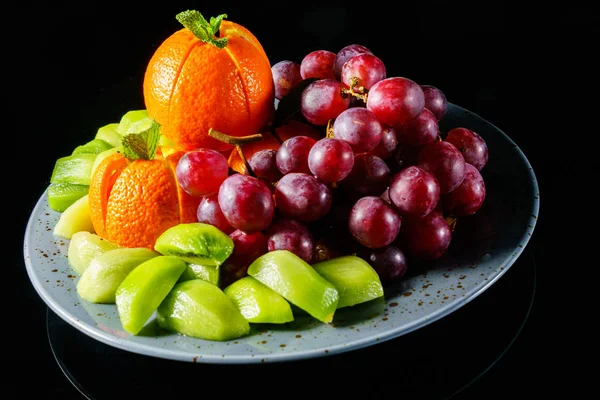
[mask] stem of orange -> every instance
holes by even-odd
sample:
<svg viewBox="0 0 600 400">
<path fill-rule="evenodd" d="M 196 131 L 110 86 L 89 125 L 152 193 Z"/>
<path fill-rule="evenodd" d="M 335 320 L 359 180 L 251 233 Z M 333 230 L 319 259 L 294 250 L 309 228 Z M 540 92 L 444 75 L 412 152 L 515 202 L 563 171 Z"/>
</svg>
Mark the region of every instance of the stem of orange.
<svg viewBox="0 0 600 400">
<path fill-rule="evenodd" d="M 233 145 L 244 164 L 249 175 L 256 177 L 245 156 L 242 149 L 242 145 L 245 144 L 262 140 L 263 138 L 262 134 L 257 134 L 245 136 L 238 137 L 232 136 L 216 130 L 210 127 L 209 132 L 209 136 L 222 142 Z"/>
</svg>

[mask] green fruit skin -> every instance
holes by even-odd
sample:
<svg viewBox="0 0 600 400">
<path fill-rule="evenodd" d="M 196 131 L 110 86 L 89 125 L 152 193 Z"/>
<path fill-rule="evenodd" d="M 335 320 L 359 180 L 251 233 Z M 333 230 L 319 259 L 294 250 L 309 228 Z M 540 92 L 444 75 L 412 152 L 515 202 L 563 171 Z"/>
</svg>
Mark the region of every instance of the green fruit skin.
<svg viewBox="0 0 600 400">
<path fill-rule="evenodd" d="M 101 139 L 108 143 L 113 147 L 121 146 L 122 142 L 122 137 L 116 130 L 120 123 L 110 123 L 99 128 L 95 136 L 96 139 Z"/>
<path fill-rule="evenodd" d="M 95 138 L 86 143 L 75 148 L 72 153 L 72 155 L 85 153 L 96 154 L 96 155 L 113 147 L 107 142 L 101 139 Z"/>
<path fill-rule="evenodd" d="M 276 250 L 267 253 L 256 259 L 248 268 L 248 275 L 252 276 L 282 296 L 287 300 L 322 322 L 331 323 L 339 300 L 339 294 L 335 286 L 324 278 L 310 265 L 290 251 L 284 250 Z"/>
<path fill-rule="evenodd" d="M 233 240 L 226 234 L 214 226 L 209 224 L 195 222 L 197 223 L 182 223 L 174 226 L 168 229 L 159 236 L 155 244 L 155 250 L 164 255 L 169 255 L 181 257 L 188 263 L 195 264 L 219 266 L 230 256 L 233 250 L 234 244 Z"/>
<path fill-rule="evenodd" d="M 51 183 L 47 190 L 47 198 L 49 207 L 56 212 L 63 212 L 76 201 L 85 195 L 89 193 L 89 185 L 82 185 L 66 183 Z"/>
<path fill-rule="evenodd" d="M 95 232 L 91 219 L 88 199 L 88 195 L 86 194 L 75 202 L 62 212 L 53 230 L 55 236 L 67 239 L 71 239 L 73 234 L 80 231 Z"/>
<path fill-rule="evenodd" d="M 250 333 L 250 325 L 229 297 L 219 287 L 200 279 L 178 282 L 157 309 L 157 319 L 159 326 L 170 331 L 197 338 L 214 341 L 225 341 L 238 338 Z"/>
<path fill-rule="evenodd" d="M 187 263 L 187 267 L 182 274 L 179 280 L 180 282 L 183 281 L 195 279 L 201 279 L 217 286 L 219 286 L 220 280 L 220 274 L 219 267 L 214 266 L 210 265 L 209 266 L 200 264 Z"/>
<path fill-rule="evenodd" d="M 250 276 L 246 276 L 232 283 L 224 289 L 224 293 L 231 299 L 238 308 L 242 314 L 249 322 L 256 323 L 270 323 L 279 324 L 293 321 L 294 317 L 289 302 L 280 295 L 256 279 Z"/>
<path fill-rule="evenodd" d="M 350 255 L 335 258 L 313 264 L 313 268 L 322 276 L 334 285 L 338 291 L 340 296 L 337 308 L 347 307 L 372 300 L 384 296 L 384 291 L 379 276 L 373 268 L 363 259 L 356 256 Z"/>
<path fill-rule="evenodd" d="M 117 249 L 118 245 L 104 239 L 93 233 L 85 231 L 80 231 L 73 234 L 69 243 L 67 256 L 68 262 L 74 272 L 81 276 L 85 270 L 89 265 L 94 257 L 110 250 Z"/>
<path fill-rule="evenodd" d="M 97 155 L 90 153 L 81 153 L 62 157 L 56 160 L 50 179 L 50 183 L 68 183 L 82 185 L 90 185 L 92 168 L 94 162 Z"/>
<path fill-rule="evenodd" d="M 116 290 L 116 303 L 118 312 L 123 328 L 133 335 L 137 335 L 142 329 L 155 311 L 177 282 L 186 267 L 186 263 L 177 257 L 159 255 L 140 264 L 130 272 Z"/>
<path fill-rule="evenodd" d="M 78 295 L 83 299 L 89 302 L 94 303 L 115 304 L 116 300 L 116 291 L 128 274 L 141 264 L 160 255 L 156 252 L 146 248 L 116 248 L 99 254 L 91 260 L 88 266 L 81 275 L 76 286 Z"/>
</svg>

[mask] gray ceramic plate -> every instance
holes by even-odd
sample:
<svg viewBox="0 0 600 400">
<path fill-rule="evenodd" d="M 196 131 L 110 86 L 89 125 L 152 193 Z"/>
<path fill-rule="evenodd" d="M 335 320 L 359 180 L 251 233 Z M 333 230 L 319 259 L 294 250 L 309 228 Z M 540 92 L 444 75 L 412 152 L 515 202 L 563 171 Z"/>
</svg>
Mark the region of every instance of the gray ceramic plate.
<svg viewBox="0 0 600 400">
<path fill-rule="evenodd" d="M 45 303 L 64 320 L 87 335 L 106 344 L 135 353 L 167 359 L 206 363 L 253 363 L 287 361 L 319 357 L 354 350 L 386 341 L 416 330 L 444 317 L 451 317 L 451 313 L 473 300 L 501 277 L 522 253 L 534 230 L 539 208 L 539 190 L 532 167 L 517 145 L 502 131 L 480 117 L 451 103 L 441 125 L 442 132 L 459 125 L 477 131 L 486 141 L 489 149 L 489 162 L 481 171 L 486 183 L 487 195 L 483 207 L 473 216 L 459 220 L 450 248 L 435 265 L 409 272 L 398 285 L 386 289 L 386 298 L 337 311 L 333 324 L 323 324 L 308 316 L 299 316 L 294 322 L 281 326 L 254 326 L 250 334 L 242 338 L 226 342 L 212 342 L 160 331 L 153 317 L 141 335 L 132 336 L 122 329 L 115 305 L 90 304 L 78 298 L 75 287 L 78 278 L 70 268 L 66 259 L 68 241 L 54 237 L 52 231 L 60 215 L 48 207 L 46 193 L 41 196 L 30 217 L 24 239 L 24 259 L 31 282 Z"/>
</svg>

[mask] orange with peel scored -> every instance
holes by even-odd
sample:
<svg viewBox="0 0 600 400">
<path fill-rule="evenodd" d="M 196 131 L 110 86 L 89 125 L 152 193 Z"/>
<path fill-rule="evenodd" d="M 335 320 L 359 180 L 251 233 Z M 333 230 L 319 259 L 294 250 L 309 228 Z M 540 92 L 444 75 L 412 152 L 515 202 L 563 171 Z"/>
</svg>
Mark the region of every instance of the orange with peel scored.
<svg viewBox="0 0 600 400">
<path fill-rule="evenodd" d="M 185 152 L 181 150 L 176 150 L 165 156 L 155 153 L 155 145 L 144 146 L 146 138 L 148 144 L 159 137 L 158 126 L 154 124 L 147 132 L 127 135 L 123 141 L 124 153 L 115 153 L 105 158 L 93 172 L 89 190 L 90 217 L 96 233 L 101 237 L 123 247 L 145 247 L 153 250 L 156 239 L 167 229 L 179 223 L 193 222 L 197 220 L 196 213 L 200 198 L 192 197 L 181 189 L 176 180 L 175 169 L 178 160 Z M 132 140 L 137 142 L 134 151 L 130 147 Z M 148 150 L 146 154 L 140 154 L 139 149 Z"/>
<path fill-rule="evenodd" d="M 231 145 L 216 140 L 208 135 L 209 129 L 213 128 L 233 136 L 244 136 L 259 133 L 274 117 L 274 86 L 270 62 L 260 42 L 248 29 L 234 22 L 226 20 L 227 15 L 223 14 L 208 21 L 197 11 L 187 10 L 175 16 L 184 28 L 175 32 L 159 45 L 148 63 L 143 80 L 143 97 L 149 116 L 161 125 L 161 133 L 178 147 L 185 150 L 200 148 L 209 148 L 219 151 L 231 149 Z"/>
</svg>

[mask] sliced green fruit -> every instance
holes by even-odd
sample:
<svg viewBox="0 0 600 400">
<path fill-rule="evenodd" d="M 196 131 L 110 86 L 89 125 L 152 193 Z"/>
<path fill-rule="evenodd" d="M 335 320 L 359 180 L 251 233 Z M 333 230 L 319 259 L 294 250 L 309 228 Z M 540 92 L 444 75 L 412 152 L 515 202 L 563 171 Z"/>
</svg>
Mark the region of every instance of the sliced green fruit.
<svg viewBox="0 0 600 400">
<path fill-rule="evenodd" d="M 177 282 L 186 267 L 186 263 L 177 257 L 159 255 L 140 264 L 129 273 L 117 288 L 115 295 L 115 300 L 118 312 L 123 328 L 131 334 L 136 335 L 141 331 L 149 319 Z"/>
<path fill-rule="evenodd" d="M 141 110 L 134 110 L 126 112 L 122 117 L 117 127 L 116 128 L 116 132 L 122 136 L 132 133 L 138 133 L 149 129 L 152 123 L 152 120 L 149 116 L 147 110 L 143 109 Z"/>
<path fill-rule="evenodd" d="M 201 279 L 196 279 L 177 283 L 157 309 L 157 320 L 159 325 L 165 329 L 188 336 L 213 341 L 224 341 L 234 339 L 247 334 L 250 330 L 250 325 L 232 301 L 220 288 Z"/>
<path fill-rule="evenodd" d="M 92 167 L 97 154 L 89 153 L 80 153 L 62 157 L 56 160 L 51 177 L 50 183 L 67 183 L 83 185 L 90 185 Z"/>
<path fill-rule="evenodd" d="M 209 224 L 196 222 L 194 223 L 182 223 L 174 226 L 168 229 L 160 235 L 155 244 L 155 250 L 164 255 L 169 255 L 181 257 L 188 263 L 195 264 L 218 266 L 222 264 L 231 254 L 233 250 L 234 244 L 233 240 L 226 234 L 214 226 Z"/>
<path fill-rule="evenodd" d="M 183 281 L 195 279 L 201 279 L 217 286 L 219 286 L 220 278 L 220 274 L 219 267 L 211 265 L 210 266 L 199 264 L 187 263 L 187 266 L 180 278 L 179 281 Z"/>
<path fill-rule="evenodd" d="M 83 299 L 92 303 L 97 303 L 114 304 L 116 301 L 116 290 L 132 270 L 144 262 L 159 256 L 160 254 L 152 250 L 145 248 L 116 248 L 96 255 L 90 262 L 88 266 L 81 275 L 76 285 L 78 295 Z"/>
<path fill-rule="evenodd" d="M 86 231 L 74 232 L 69 243 L 67 256 L 68 262 L 71 267 L 78 275 L 82 275 L 89 265 L 93 258 L 100 254 L 104 253 L 110 250 L 117 249 L 119 246 L 93 233 Z"/>
<path fill-rule="evenodd" d="M 346 307 L 369 301 L 384 295 L 384 291 L 379 276 L 369 263 L 357 256 L 351 255 L 334 258 L 313 264 L 313 268 L 322 276 L 334 285 L 338 291 L 339 295 L 339 300 L 337 308 Z"/>
<path fill-rule="evenodd" d="M 122 146 L 116 146 L 102 152 L 97 155 L 95 160 L 92 166 L 92 174 L 100 163 L 100 162 L 110 155 L 117 152 L 122 152 L 123 148 Z"/>
<path fill-rule="evenodd" d="M 315 318 L 326 323 L 331 322 L 339 300 L 339 293 L 333 284 L 324 278 L 310 265 L 290 251 L 284 250 L 274 250 L 261 256 L 251 263 L 248 269 L 248 274 L 278 293 L 291 303 L 302 309 Z"/>
<path fill-rule="evenodd" d="M 58 212 L 62 212 L 65 210 L 77 200 L 89 193 L 89 185 L 80 185 L 68 183 L 51 183 L 47 190 L 47 194 L 48 204 L 51 209 Z"/>
<path fill-rule="evenodd" d="M 75 232 L 84 231 L 95 233 L 90 214 L 88 198 L 88 193 L 76 201 L 62 212 L 54 228 L 53 232 L 55 236 L 70 239 Z"/>
<path fill-rule="evenodd" d="M 292 310 L 289 302 L 280 295 L 256 279 L 250 276 L 245 276 L 226 287 L 223 291 L 234 303 L 247 321 L 255 323 L 273 323 L 277 324 L 289 322 L 294 320 Z"/>
<path fill-rule="evenodd" d="M 78 146 L 72 151 L 72 155 L 85 153 L 96 154 L 96 155 L 113 147 L 109 143 L 102 139 L 95 138 L 82 145 Z"/>
<path fill-rule="evenodd" d="M 103 140 L 110 144 L 111 146 L 116 147 L 121 146 L 122 142 L 122 135 L 118 133 L 116 129 L 119 125 L 119 123 L 110 123 L 99 128 L 94 138 Z"/>
</svg>

